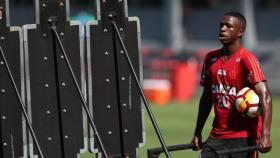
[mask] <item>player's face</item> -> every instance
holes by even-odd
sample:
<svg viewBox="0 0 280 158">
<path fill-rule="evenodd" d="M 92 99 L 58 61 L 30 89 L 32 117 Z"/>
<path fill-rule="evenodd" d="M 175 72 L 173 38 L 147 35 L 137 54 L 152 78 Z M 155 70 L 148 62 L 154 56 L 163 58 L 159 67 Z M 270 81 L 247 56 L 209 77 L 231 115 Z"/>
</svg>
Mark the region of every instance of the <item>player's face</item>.
<svg viewBox="0 0 280 158">
<path fill-rule="evenodd" d="M 239 19 L 235 17 L 226 15 L 225 17 L 224 15 L 220 23 L 219 37 L 220 41 L 223 45 L 229 45 L 233 43 L 241 38 L 243 34 L 243 31 L 241 23 Z"/>
</svg>

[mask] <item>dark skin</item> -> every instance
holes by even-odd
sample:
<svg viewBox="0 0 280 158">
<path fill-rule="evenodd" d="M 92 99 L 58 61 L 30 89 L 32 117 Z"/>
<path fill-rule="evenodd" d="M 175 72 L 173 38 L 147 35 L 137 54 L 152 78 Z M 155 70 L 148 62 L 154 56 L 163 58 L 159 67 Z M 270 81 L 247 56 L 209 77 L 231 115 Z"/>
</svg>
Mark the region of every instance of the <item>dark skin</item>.
<svg viewBox="0 0 280 158">
<path fill-rule="evenodd" d="M 245 28 L 245 24 L 241 23 L 243 22 L 237 18 L 232 16 L 224 15 L 220 23 L 220 29 L 219 38 L 222 44 L 225 51 L 224 58 L 227 59 L 242 46 L 241 39 L 244 33 Z M 258 95 L 260 99 L 260 106 L 262 110 L 263 123 L 262 121 L 263 126 L 262 137 L 258 140 L 258 144 L 260 147 L 260 152 L 264 153 L 270 151 L 272 147 L 272 144 L 270 136 L 270 132 L 272 117 L 272 98 L 267 83 L 264 81 L 258 83 L 254 85 L 254 90 Z M 196 126 L 194 136 L 192 140 L 192 144 L 194 145 L 194 150 L 200 150 L 202 143 L 202 138 L 201 134 L 202 130 L 211 110 L 213 103 L 211 97 L 211 88 L 204 88 L 199 104 L 199 108 Z"/>
</svg>

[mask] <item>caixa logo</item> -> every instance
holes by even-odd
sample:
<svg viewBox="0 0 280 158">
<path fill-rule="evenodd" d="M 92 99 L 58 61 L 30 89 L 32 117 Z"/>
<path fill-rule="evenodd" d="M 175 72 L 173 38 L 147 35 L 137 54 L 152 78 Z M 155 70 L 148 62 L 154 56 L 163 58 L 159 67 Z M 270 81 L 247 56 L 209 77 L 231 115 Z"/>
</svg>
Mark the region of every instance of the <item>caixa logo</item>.
<svg viewBox="0 0 280 158">
<path fill-rule="evenodd" d="M 232 87 L 225 85 L 219 84 L 215 85 L 216 84 L 212 85 L 212 93 L 215 94 L 215 93 L 218 94 L 220 93 L 223 94 L 235 96 L 237 95 L 237 92 L 236 87 Z"/>
</svg>

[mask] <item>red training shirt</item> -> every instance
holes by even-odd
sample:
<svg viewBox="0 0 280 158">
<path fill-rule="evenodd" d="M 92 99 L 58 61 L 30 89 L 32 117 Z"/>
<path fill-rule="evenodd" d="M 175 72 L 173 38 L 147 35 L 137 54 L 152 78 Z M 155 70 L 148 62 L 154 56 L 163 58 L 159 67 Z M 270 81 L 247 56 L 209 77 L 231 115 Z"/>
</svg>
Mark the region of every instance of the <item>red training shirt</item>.
<svg viewBox="0 0 280 158">
<path fill-rule="evenodd" d="M 213 123 L 213 127 L 209 137 L 220 138 L 238 138 L 252 136 L 256 137 L 254 133 L 258 130 L 257 129 L 258 119 L 247 118 L 238 113 L 235 107 L 235 102 L 238 91 L 247 86 L 253 89 L 255 84 L 262 81 L 265 81 L 265 77 L 260 68 L 257 58 L 249 51 L 242 47 L 226 60 L 222 52 L 222 49 L 213 51 L 207 54 L 204 63 L 203 69 L 202 71 L 200 84 L 205 88 L 210 88 L 211 90 L 212 99 L 214 106 L 215 117 Z"/>
</svg>

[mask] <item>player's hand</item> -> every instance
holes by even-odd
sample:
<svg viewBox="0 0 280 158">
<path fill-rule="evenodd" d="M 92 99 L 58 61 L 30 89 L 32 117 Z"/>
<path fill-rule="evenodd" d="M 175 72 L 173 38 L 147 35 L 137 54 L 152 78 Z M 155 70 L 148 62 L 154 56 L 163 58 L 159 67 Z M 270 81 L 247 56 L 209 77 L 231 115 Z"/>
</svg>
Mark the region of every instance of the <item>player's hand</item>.
<svg viewBox="0 0 280 158">
<path fill-rule="evenodd" d="M 262 138 L 258 140 L 258 143 L 257 143 L 260 147 L 259 151 L 262 153 L 266 153 L 270 151 L 272 148 L 272 143 L 270 137 L 271 136 L 263 136 Z"/>
<path fill-rule="evenodd" d="M 200 150 L 200 149 L 202 145 L 202 138 L 201 134 L 197 134 L 196 136 L 195 134 L 191 142 L 193 145 L 193 150 L 197 151 Z"/>
</svg>

